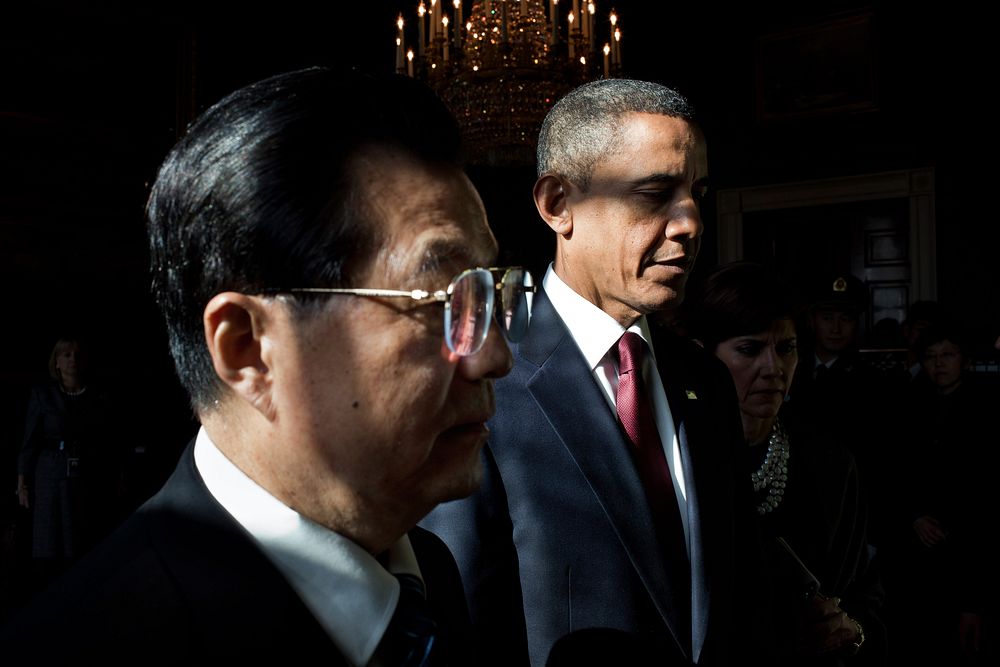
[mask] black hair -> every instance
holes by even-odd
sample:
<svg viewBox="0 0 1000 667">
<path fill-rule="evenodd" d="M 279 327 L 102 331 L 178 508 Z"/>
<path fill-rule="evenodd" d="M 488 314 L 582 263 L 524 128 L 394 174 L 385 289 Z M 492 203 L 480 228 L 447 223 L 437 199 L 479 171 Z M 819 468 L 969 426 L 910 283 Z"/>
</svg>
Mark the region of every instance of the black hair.
<svg viewBox="0 0 1000 667">
<path fill-rule="evenodd" d="M 917 338 L 914 348 L 920 359 L 924 358 L 929 348 L 936 344 L 947 341 L 958 347 L 963 359 L 969 359 L 969 335 L 964 326 L 956 322 L 944 321 L 932 325 L 922 330 Z"/>
<path fill-rule="evenodd" d="M 213 296 L 226 290 L 255 294 L 274 288 L 345 286 L 372 257 L 380 239 L 378 223 L 359 194 L 351 169 L 354 158 L 367 148 L 378 146 L 399 148 L 428 163 L 459 164 L 459 135 L 456 123 L 442 103 L 425 85 L 402 75 L 370 76 L 354 70 L 313 68 L 276 75 L 233 92 L 202 114 L 169 153 L 158 173 L 147 206 L 153 293 L 165 317 L 174 364 L 196 410 L 209 408 L 220 395 L 221 384 L 216 375 L 204 339 L 202 319 L 204 308 Z"/>
</svg>

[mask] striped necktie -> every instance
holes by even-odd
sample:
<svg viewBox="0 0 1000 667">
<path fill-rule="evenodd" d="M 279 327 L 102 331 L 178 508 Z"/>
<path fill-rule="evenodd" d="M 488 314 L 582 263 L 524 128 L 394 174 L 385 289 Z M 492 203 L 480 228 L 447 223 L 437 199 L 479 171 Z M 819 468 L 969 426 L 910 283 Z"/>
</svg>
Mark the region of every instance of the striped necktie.
<svg viewBox="0 0 1000 667">
<path fill-rule="evenodd" d="M 413 574 L 395 574 L 400 586 L 400 594 L 396 609 L 376 653 L 377 663 L 385 667 L 428 667 L 434 664 L 437 630 L 437 626 L 429 609 L 422 580 Z"/>
</svg>

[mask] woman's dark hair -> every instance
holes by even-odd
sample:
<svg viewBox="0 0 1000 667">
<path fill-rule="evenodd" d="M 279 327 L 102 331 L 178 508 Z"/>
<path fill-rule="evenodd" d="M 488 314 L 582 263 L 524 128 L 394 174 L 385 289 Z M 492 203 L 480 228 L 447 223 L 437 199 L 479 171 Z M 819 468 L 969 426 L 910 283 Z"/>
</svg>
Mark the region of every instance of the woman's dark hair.
<svg viewBox="0 0 1000 667">
<path fill-rule="evenodd" d="M 771 270 L 760 264 L 749 262 L 734 262 L 715 269 L 685 302 L 682 318 L 689 335 L 703 343 L 707 349 L 714 350 L 719 343 L 737 336 L 760 333 L 770 328 L 775 321 L 793 317 L 793 308 L 782 284 Z"/>
</svg>

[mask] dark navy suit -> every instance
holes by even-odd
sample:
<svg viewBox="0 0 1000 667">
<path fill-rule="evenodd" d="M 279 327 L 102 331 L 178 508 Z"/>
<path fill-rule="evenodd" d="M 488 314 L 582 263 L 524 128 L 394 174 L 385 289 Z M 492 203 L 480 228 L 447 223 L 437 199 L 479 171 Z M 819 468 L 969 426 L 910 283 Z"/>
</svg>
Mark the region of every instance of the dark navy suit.
<svg viewBox="0 0 1000 667">
<path fill-rule="evenodd" d="M 477 639 L 496 663 L 544 665 L 554 644 L 569 633 L 596 627 L 625 631 L 607 633 L 606 637 L 631 637 L 651 648 L 658 664 L 725 664 L 735 637 L 734 605 L 741 603 L 736 585 L 738 559 L 756 558 L 742 430 L 731 377 L 722 364 L 695 345 L 671 335 L 650 321 L 655 353 L 677 431 L 686 482 L 692 563 L 691 597 L 674 595 L 678 584 L 670 579 L 654 531 L 651 513 L 622 428 L 571 335 L 544 292 L 538 290 L 528 335 L 515 349 L 515 369 L 496 384 L 497 412 L 489 424 L 491 435 L 484 453 L 485 475 L 481 490 L 470 498 L 441 505 L 421 524 L 444 538 L 460 565 Z"/>
<path fill-rule="evenodd" d="M 163 489 L 142 507 L 107 541 L 95 549 L 61 580 L 0 631 L 0 652 L 14 664 L 52 664 L 92 658 L 104 663 L 132 662 L 149 663 L 245 659 L 253 663 L 266 658 L 284 664 L 295 658 L 331 665 L 347 665 L 336 646 L 272 563 L 208 491 L 194 464 L 191 444 Z M 447 665 L 464 665 L 472 662 L 463 652 L 469 621 L 454 560 L 439 539 L 416 527 L 409 536 L 427 587 L 427 596 L 448 647 Z"/>
</svg>

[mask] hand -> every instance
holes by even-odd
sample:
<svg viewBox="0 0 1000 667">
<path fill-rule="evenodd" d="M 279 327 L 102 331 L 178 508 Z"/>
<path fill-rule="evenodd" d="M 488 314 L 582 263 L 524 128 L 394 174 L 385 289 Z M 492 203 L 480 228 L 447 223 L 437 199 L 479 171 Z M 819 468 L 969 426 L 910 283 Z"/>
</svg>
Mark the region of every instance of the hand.
<svg viewBox="0 0 1000 667">
<path fill-rule="evenodd" d="M 30 508 L 29 493 L 26 481 L 24 475 L 18 475 L 17 488 L 16 493 L 18 497 L 18 501 L 19 505 L 25 508 Z"/>
<path fill-rule="evenodd" d="M 798 645 L 799 653 L 803 655 L 812 655 L 845 649 L 857 650 L 863 640 L 863 636 L 860 625 L 839 607 L 840 599 L 816 595 L 806 603 L 800 628 Z"/>
<path fill-rule="evenodd" d="M 913 522 L 912 526 L 918 538 L 924 546 L 931 548 L 938 545 L 945 540 L 947 536 L 947 532 L 943 526 L 934 517 L 925 515 L 920 517 Z"/>
<path fill-rule="evenodd" d="M 959 616 L 958 630 L 959 638 L 959 646 L 965 656 L 973 658 L 979 653 L 982 624 L 982 618 L 979 614 L 968 612 L 962 612 Z"/>
<path fill-rule="evenodd" d="M 26 508 L 30 508 L 29 493 L 27 486 L 19 486 L 17 490 L 18 502 L 20 506 Z"/>
</svg>

